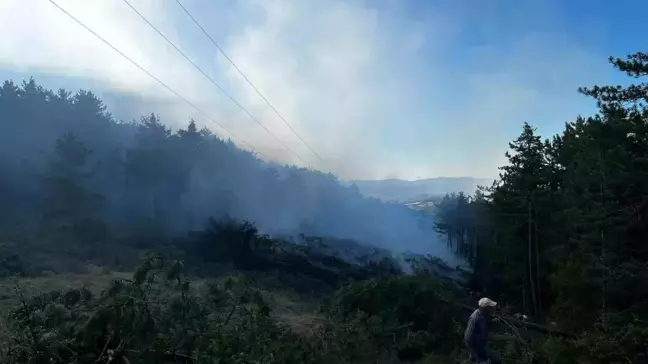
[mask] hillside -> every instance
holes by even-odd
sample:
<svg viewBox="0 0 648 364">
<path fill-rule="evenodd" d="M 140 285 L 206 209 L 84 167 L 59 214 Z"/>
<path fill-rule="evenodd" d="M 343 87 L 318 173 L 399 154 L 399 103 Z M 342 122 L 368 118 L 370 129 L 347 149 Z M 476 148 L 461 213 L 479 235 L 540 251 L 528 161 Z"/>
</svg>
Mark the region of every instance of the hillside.
<svg viewBox="0 0 648 364">
<path fill-rule="evenodd" d="M 402 205 L 390 204 L 364 197 L 354 188 L 343 185 L 333 174 L 297 167 L 265 162 L 250 152 L 240 149 L 230 141 L 220 139 L 207 129 L 200 130 L 192 119 L 184 129 L 172 130 L 155 114 L 145 115 L 137 121 L 125 122 L 114 119 L 101 100 L 89 91 L 46 90 L 32 79 L 19 85 L 7 80 L 0 90 L 0 188 L 0 225 L 24 224 L 73 225 L 75 220 L 83 215 L 83 225 L 103 225 L 103 232 L 91 240 L 109 240 L 114 232 L 135 231 L 141 234 L 155 232 L 156 236 L 181 236 L 190 230 L 201 229 L 209 217 L 228 217 L 252 222 L 261 232 L 275 236 L 296 236 L 302 234 L 352 240 L 386 249 L 434 254 L 450 260 L 452 256 L 438 240 L 431 224 L 421 224 L 419 215 Z M 69 194 L 70 201 L 62 201 L 62 194 Z"/>
<path fill-rule="evenodd" d="M 434 178 L 409 181 L 396 179 L 376 180 L 358 180 L 352 181 L 359 189 L 364 196 L 372 197 L 387 201 L 406 203 L 419 201 L 433 197 L 439 197 L 452 192 L 463 192 L 471 194 L 481 185 L 490 186 L 493 180 L 468 177 L 439 177 Z"/>
<path fill-rule="evenodd" d="M 468 363 L 462 335 L 478 297 L 488 296 L 498 302 L 495 321 L 489 323 L 489 346 L 503 354 L 504 362 L 527 364 L 648 364 L 648 264 L 648 109 L 645 104 L 648 85 L 581 88 L 579 92 L 598 101 L 599 113 L 567 123 L 563 132 L 544 140 L 528 122 L 511 144 L 497 182 L 474 194 L 452 193 L 436 198 L 432 217 L 417 211 L 431 206 L 390 203 L 362 196 L 356 186 L 345 186 L 332 175 L 290 167 L 273 167 L 189 122 L 187 128 L 172 132 L 153 114 L 136 123 L 116 123 L 95 96 L 86 91 L 52 93 L 30 81 L 18 87 L 7 81 L 0 91 L 0 274 L 0 362 L 10 364 L 127 363 L 320 364 Z M 614 66 L 635 79 L 648 76 L 648 54 L 638 53 L 625 59 L 611 59 Z M 448 257 L 448 261 L 405 253 L 414 247 Z M 450 258 L 470 265 L 470 270 L 455 266 Z"/>
</svg>

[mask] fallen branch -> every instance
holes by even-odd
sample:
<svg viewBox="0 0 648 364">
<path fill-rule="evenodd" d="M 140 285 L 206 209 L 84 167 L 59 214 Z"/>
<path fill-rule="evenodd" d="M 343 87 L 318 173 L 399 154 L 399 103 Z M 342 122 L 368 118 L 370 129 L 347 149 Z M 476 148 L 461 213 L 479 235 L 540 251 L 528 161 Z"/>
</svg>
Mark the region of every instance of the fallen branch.
<svg viewBox="0 0 648 364">
<path fill-rule="evenodd" d="M 561 330 L 557 328 L 549 326 L 544 326 L 537 324 L 529 322 L 519 320 L 515 318 L 508 316 L 500 316 L 505 317 L 507 322 L 511 323 L 516 326 L 523 327 L 532 330 L 547 334 L 571 338 L 575 338 L 575 335 Z M 462 303 L 462 309 L 467 312 L 472 312 L 476 309 Z"/>
<path fill-rule="evenodd" d="M 160 355 L 165 359 L 169 359 L 174 361 L 178 364 L 180 359 L 182 363 L 195 363 L 199 360 L 195 357 L 171 351 L 166 351 L 162 352 L 156 351 L 147 351 L 150 353 L 154 353 Z M 125 350 L 125 352 L 137 354 L 142 354 L 142 351 L 138 350 Z"/>
</svg>

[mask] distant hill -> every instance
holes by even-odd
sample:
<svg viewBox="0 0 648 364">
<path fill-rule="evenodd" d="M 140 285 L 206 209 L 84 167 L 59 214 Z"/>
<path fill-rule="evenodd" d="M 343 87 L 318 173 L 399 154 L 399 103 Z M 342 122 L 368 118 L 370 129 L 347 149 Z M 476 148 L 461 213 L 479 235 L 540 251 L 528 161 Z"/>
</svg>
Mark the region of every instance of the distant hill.
<svg viewBox="0 0 648 364">
<path fill-rule="evenodd" d="M 362 194 L 366 196 L 373 197 L 386 201 L 402 202 L 406 203 L 420 201 L 431 197 L 440 196 L 453 192 L 458 192 L 462 191 L 471 194 L 476 190 L 479 185 L 490 185 L 493 180 L 468 177 L 438 177 L 413 181 L 409 181 L 396 179 L 374 180 L 362 180 L 350 181 L 356 184 Z"/>
</svg>

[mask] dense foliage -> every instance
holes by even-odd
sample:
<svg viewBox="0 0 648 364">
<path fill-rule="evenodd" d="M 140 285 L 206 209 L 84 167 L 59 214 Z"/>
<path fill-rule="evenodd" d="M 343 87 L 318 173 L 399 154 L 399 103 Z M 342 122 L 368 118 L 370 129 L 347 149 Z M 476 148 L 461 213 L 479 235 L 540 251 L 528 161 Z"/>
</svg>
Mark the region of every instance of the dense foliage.
<svg viewBox="0 0 648 364">
<path fill-rule="evenodd" d="M 647 360 L 646 319 L 645 303 L 648 296 L 648 223 L 648 108 L 648 83 L 627 86 L 580 88 L 581 93 L 597 100 L 600 111 L 596 116 L 578 118 L 567 124 L 562 134 L 543 141 L 532 126 L 525 123 L 521 135 L 510 144 L 509 163 L 502 167 L 499 180 L 473 197 L 461 194 L 448 196 L 438 205 L 443 217 L 436 226 L 456 247 L 456 251 L 470 259 L 477 273 L 475 285 L 491 295 L 539 320 L 543 318 L 555 320 L 563 327 L 582 333 L 582 337 L 569 345 L 569 350 L 551 349 L 554 362 L 611 363 L 642 363 Z M 615 68 L 635 78 L 648 76 L 648 56 L 639 52 L 624 59 L 610 59 Z"/>
<path fill-rule="evenodd" d="M 383 345 L 390 345 L 393 341 L 397 343 L 406 339 L 403 335 L 408 335 L 410 339 L 416 338 L 417 343 L 422 349 L 439 354 L 447 354 L 456 349 L 461 340 L 457 328 L 457 319 L 461 317 L 461 311 L 458 296 L 452 287 L 444 284 L 440 281 L 431 279 L 427 276 L 402 276 L 389 278 L 375 279 L 350 284 L 339 291 L 333 305 L 338 314 L 347 318 L 359 311 L 370 316 L 380 317 L 387 324 L 393 325 L 394 332 L 387 331 L 383 332 Z M 407 330 L 402 330 L 404 325 Z"/>
<path fill-rule="evenodd" d="M 407 348 L 450 351 L 458 347 L 454 307 L 439 285 L 429 278 L 419 277 L 384 278 L 362 285 L 344 289 L 334 296 L 334 304 L 324 311 L 318 325 L 309 332 L 300 332 L 280 322 L 273 316 L 267 295 L 256 288 L 245 277 L 230 277 L 199 286 L 185 278 L 182 261 L 167 261 L 159 256 L 148 256 L 131 279 L 117 279 L 104 291 L 95 295 L 87 288 L 48 292 L 34 297 L 25 297 L 18 286 L 17 293 L 20 299 L 7 318 L 7 330 L 0 338 L 0 359 L 4 363 L 215 363 L 362 363 L 391 362 Z M 449 334 L 429 335 L 430 324 L 442 323 Z M 388 307 L 384 294 L 401 297 L 400 302 L 391 304 L 395 311 Z M 366 300 L 379 298 L 383 307 L 372 305 Z M 416 302 L 405 299 L 408 295 L 418 298 Z M 422 305 L 423 301 L 434 305 Z"/>
</svg>

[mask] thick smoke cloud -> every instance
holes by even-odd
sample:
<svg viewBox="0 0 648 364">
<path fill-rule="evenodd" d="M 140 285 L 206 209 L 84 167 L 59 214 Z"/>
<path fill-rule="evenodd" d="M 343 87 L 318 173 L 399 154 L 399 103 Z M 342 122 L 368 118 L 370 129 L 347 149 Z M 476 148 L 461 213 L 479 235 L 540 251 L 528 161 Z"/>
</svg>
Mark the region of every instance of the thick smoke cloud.
<svg viewBox="0 0 648 364">
<path fill-rule="evenodd" d="M 230 142 L 217 138 L 206 129 L 198 130 L 193 123 L 172 132 L 157 115 L 149 115 L 134 123 L 117 122 L 94 94 L 85 90 L 72 94 L 63 90 L 55 92 L 44 89 L 31 80 L 18 87 L 9 81 L 4 84 L 0 94 L 0 165 L 2 169 L 0 196 L 3 218 L 38 221 L 52 209 L 51 200 L 63 191 L 71 196 L 65 213 L 97 218 L 121 229 L 136 229 L 151 225 L 168 233 L 180 235 L 203 227 L 208 217 L 230 217 L 253 222 L 262 232 L 277 236 L 319 236 L 350 239 L 395 251 L 435 255 L 456 264 L 451 252 L 439 241 L 431 220 L 401 204 L 393 204 L 362 196 L 356 186 L 343 184 L 332 174 L 266 162 Z"/>
</svg>

